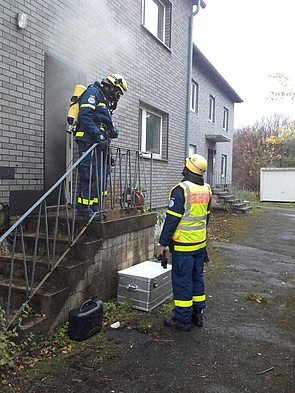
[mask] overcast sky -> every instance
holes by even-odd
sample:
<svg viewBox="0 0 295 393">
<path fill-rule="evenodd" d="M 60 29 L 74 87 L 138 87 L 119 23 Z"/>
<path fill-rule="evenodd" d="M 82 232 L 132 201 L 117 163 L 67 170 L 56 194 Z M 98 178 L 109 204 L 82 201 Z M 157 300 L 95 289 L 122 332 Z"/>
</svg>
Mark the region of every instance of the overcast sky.
<svg viewBox="0 0 295 393">
<path fill-rule="evenodd" d="M 295 101 L 287 100 L 272 101 L 268 99 L 270 91 L 278 87 L 282 88 L 276 80 L 267 76 L 279 73 L 289 77 L 289 87 L 293 88 L 295 79 L 295 53 L 294 49 L 295 25 L 295 0 L 205 0 L 207 7 L 201 10 L 194 18 L 194 42 L 211 63 L 220 73 L 243 100 L 242 104 L 235 104 L 235 127 L 247 126 L 253 124 L 264 116 L 269 116 L 275 113 L 289 115 L 295 119 Z"/>
</svg>

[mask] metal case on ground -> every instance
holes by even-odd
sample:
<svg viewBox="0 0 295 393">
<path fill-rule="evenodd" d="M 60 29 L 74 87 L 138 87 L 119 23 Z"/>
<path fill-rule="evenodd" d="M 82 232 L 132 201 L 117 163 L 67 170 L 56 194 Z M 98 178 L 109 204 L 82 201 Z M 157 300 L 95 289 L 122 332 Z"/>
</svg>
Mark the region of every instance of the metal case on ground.
<svg viewBox="0 0 295 393">
<path fill-rule="evenodd" d="M 172 296 L 171 273 L 171 265 L 167 265 L 167 269 L 164 269 L 159 262 L 146 261 L 118 272 L 119 276 L 117 299 L 118 303 L 123 303 L 127 299 L 131 299 L 133 308 L 145 311 L 150 311 Z"/>
</svg>

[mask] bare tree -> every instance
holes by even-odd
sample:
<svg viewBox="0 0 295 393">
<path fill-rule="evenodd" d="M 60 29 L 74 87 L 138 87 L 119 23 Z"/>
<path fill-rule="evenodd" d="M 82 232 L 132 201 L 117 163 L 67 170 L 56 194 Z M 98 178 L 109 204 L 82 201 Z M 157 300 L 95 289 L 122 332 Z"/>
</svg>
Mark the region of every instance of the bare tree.
<svg viewBox="0 0 295 393">
<path fill-rule="evenodd" d="M 268 118 L 262 118 L 260 122 L 257 121 L 253 126 L 244 127 L 235 131 L 233 142 L 233 183 L 239 187 L 248 189 L 254 191 L 259 191 L 260 187 L 260 169 L 263 167 L 272 167 L 292 166 L 293 162 L 295 165 L 295 123 L 290 121 L 290 119 L 280 115 L 275 115 Z"/>
</svg>

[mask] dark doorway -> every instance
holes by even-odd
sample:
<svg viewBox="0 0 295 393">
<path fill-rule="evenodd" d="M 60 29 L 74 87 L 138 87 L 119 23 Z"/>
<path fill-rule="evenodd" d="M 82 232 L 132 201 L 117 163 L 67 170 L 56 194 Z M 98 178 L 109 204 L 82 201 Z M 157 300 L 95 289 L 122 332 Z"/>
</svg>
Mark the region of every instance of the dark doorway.
<svg viewBox="0 0 295 393">
<path fill-rule="evenodd" d="M 207 182 L 212 186 L 214 186 L 214 165 L 215 155 L 216 151 L 212 149 L 208 149 L 208 156 L 207 160 L 208 164 L 207 169 Z"/>
<path fill-rule="evenodd" d="M 45 57 L 45 82 L 44 117 L 45 121 L 44 125 L 45 133 L 44 141 L 45 145 L 44 150 L 44 182 L 45 192 L 66 172 L 66 158 L 67 124 L 66 119 L 71 97 L 76 84 L 86 84 L 86 74 L 64 63 L 60 60 L 46 54 Z M 54 205 L 56 202 L 57 193 L 55 193 L 47 199 L 47 203 Z"/>
</svg>

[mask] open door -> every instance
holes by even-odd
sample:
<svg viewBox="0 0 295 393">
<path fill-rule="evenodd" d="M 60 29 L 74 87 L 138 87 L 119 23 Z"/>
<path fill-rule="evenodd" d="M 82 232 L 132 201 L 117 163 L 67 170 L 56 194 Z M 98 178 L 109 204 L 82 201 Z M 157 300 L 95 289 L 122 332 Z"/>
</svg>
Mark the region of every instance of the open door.
<svg viewBox="0 0 295 393">
<path fill-rule="evenodd" d="M 46 192 L 66 171 L 71 164 L 74 146 L 73 139 L 73 135 L 67 133 L 67 124 L 66 120 L 71 97 L 75 88 L 76 84 L 86 84 L 86 74 L 68 64 L 64 63 L 58 59 L 46 54 L 45 57 L 45 101 L 44 106 L 45 110 L 44 117 L 45 121 L 44 126 L 45 133 L 44 142 L 44 192 Z M 48 204 L 56 204 L 57 193 L 48 199 Z M 71 190 L 71 184 L 67 184 L 67 190 Z"/>
<path fill-rule="evenodd" d="M 216 150 L 210 149 L 208 149 L 208 153 L 207 162 L 208 166 L 207 167 L 207 181 L 211 186 L 212 188 L 214 185 L 214 166 Z"/>
</svg>

